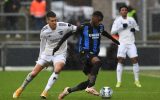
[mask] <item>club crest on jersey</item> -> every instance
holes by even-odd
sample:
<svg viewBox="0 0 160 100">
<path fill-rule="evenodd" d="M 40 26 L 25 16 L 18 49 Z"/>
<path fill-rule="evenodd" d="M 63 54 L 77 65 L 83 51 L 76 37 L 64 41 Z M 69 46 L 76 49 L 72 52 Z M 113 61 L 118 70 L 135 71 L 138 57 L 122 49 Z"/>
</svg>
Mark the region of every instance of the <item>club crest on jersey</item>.
<svg viewBox="0 0 160 100">
<path fill-rule="evenodd" d="M 63 35 L 63 31 L 61 31 L 57 32 L 61 35 Z"/>
</svg>

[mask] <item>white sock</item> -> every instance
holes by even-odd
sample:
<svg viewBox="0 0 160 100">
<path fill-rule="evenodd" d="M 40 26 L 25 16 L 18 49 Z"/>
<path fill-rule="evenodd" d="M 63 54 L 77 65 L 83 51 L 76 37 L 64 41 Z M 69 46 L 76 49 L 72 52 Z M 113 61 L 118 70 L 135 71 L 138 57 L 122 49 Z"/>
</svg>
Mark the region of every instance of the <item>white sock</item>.
<svg viewBox="0 0 160 100">
<path fill-rule="evenodd" d="M 135 64 L 133 64 L 133 70 L 135 81 L 139 81 L 139 64 L 137 63 Z"/>
<path fill-rule="evenodd" d="M 121 82 L 122 73 L 123 69 L 123 64 L 119 63 L 117 65 L 117 71 L 116 69 L 117 73 L 117 82 Z"/>
<path fill-rule="evenodd" d="M 54 73 L 51 74 L 53 75 L 51 75 L 45 88 L 45 91 L 48 91 L 56 81 L 58 78 L 58 73 L 57 75 L 54 71 Z"/>
</svg>

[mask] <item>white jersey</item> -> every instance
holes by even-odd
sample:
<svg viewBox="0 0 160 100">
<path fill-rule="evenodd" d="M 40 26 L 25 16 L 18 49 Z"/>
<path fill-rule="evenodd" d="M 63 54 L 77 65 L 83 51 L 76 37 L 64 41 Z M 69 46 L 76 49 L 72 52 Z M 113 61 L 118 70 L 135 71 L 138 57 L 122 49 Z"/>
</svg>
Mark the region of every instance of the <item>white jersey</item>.
<svg viewBox="0 0 160 100">
<path fill-rule="evenodd" d="M 52 30 L 49 25 L 49 24 L 46 25 L 42 28 L 40 36 L 41 41 L 40 46 L 40 55 L 43 54 L 48 55 L 52 55 L 53 51 L 53 50 L 57 45 L 58 43 L 62 38 L 65 34 L 71 31 L 73 32 L 76 31 L 77 27 L 68 23 L 61 22 L 57 22 L 57 25 L 55 30 Z M 59 54 L 66 53 L 67 49 L 67 41 L 65 41 L 61 46 L 57 52 L 55 52 L 55 55 Z"/>
<path fill-rule="evenodd" d="M 117 17 L 114 22 L 112 26 L 111 33 L 112 34 L 117 34 L 117 32 L 119 36 L 119 40 L 120 44 L 133 44 L 135 42 L 135 38 L 134 33 L 130 31 L 132 29 L 130 28 L 135 28 L 136 31 L 139 31 L 139 27 L 134 19 L 135 18 L 129 17 L 128 16 L 125 20 L 122 16 L 118 17 Z M 124 30 L 123 25 L 124 23 L 128 24 L 128 27 L 125 29 Z"/>
</svg>

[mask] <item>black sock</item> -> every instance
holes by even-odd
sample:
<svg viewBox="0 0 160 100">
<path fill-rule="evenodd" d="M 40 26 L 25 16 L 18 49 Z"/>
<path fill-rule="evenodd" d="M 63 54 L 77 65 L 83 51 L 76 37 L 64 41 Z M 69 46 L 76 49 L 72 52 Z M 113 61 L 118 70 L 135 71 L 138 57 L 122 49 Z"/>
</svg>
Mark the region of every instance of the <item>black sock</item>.
<svg viewBox="0 0 160 100">
<path fill-rule="evenodd" d="M 75 87 L 71 88 L 68 89 L 69 94 L 70 93 L 76 91 L 82 90 L 86 89 L 89 83 L 89 80 L 82 82 Z"/>
</svg>

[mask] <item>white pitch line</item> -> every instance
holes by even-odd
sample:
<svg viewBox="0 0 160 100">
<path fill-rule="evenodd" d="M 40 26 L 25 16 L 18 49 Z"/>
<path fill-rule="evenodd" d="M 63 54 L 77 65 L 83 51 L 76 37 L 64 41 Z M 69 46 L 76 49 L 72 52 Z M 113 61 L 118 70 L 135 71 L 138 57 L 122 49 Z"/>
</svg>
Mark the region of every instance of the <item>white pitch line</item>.
<svg viewBox="0 0 160 100">
<path fill-rule="evenodd" d="M 146 74 L 140 74 L 140 75 L 152 77 L 160 78 L 160 76 L 156 75 Z"/>
</svg>

